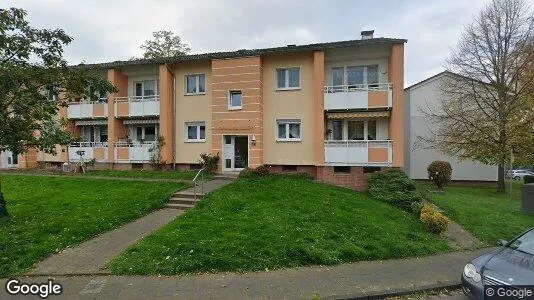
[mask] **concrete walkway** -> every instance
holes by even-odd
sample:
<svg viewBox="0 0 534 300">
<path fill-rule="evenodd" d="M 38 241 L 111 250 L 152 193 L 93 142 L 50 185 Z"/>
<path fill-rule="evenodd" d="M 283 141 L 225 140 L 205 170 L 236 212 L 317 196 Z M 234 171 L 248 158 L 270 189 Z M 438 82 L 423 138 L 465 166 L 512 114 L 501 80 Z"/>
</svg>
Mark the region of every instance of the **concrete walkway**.
<svg viewBox="0 0 534 300">
<path fill-rule="evenodd" d="M 148 276 L 91 276 L 55 277 L 55 282 L 63 285 L 64 293 L 56 299 L 205 299 L 209 298 L 222 299 L 242 299 L 246 298 L 269 299 L 310 299 L 316 297 L 334 299 L 353 298 L 386 295 L 408 294 L 418 290 L 432 289 L 459 285 L 461 272 L 468 261 L 489 249 L 472 251 L 457 252 L 419 258 L 355 263 L 329 267 L 310 267 L 264 272 L 239 274 L 231 273 L 166 277 Z M 23 282 L 32 283 L 46 282 L 48 277 L 28 277 L 22 279 Z M 0 299 L 12 299 L 6 293 L 2 288 L 0 292 Z M 5 280 L 0 280 L 0 285 L 5 286 Z"/>
<path fill-rule="evenodd" d="M 128 247 L 154 231 L 169 223 L 183 212 L 171 209 L 161 209 L 114 230 L 102 234 L 73 248 L 68 248 L 38 263 L 29 273 L 33 275 L 41 274 L 46 275 L 98 274 L 105 274 L 109 272 L 104 269 L 108 261 L 115 257 Z"/>
<path fill-rule="evenodd" d="M 74 178 L 97 179 L 101 179 L 121 181 L 132 181 L 155 182 L 171 182 L 191 183 L 192 180 L 184 179 L 155 178 L 133 177 L 124 177 L 102 176 L 96 176 L 86 175 L 78 173 L 78 175 L 69 175 L 70 173 L 61 174 L 49 173 L 38 173 L 15 171 L 0 171 L 0 175 L 13 175 L 30 176 L 51 177 Z"/>
</svg>

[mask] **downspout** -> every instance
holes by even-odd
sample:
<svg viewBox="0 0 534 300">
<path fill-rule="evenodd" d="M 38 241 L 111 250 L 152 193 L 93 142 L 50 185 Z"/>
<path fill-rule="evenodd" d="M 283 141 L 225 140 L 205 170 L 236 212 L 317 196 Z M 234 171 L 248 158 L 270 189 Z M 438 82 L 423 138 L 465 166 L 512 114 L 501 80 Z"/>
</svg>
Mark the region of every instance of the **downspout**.
<svg viewBox="0 0 534 300">
<path fill-rule="evenodd" d="M 173 114 L 172 125 L 173 139 L 172 150 L 173 168 L 174 172 L 176 169 L 176 123 L 175 125 L 176 119 L 176 104 L 175 106 L 176 98 L 176 89 L 175 91 L 176 84 L 176 80 L 175 75 L 173 71 L 169 66 L 167 62 L 165 65 L 167 69 L 173 76 L 173 84 L 172 91 L 173 89 L 172 98 L 172 108 Z"/>
</svg>

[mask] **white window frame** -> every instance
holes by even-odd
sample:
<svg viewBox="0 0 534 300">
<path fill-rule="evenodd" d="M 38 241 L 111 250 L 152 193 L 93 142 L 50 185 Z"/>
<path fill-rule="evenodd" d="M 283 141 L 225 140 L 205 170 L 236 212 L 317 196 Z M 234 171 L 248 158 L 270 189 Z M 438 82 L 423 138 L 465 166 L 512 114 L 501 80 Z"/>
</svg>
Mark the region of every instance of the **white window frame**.
<svg viewBox="0 0 534 300">
<path fill-rule="evenodd" d="M 141 98 L 148 97 L 159 97 L 159 80 L 157 79 L 147 79 L 145 80 L 139 80 L 133 81 L 133 95 L 136 97 L 143 97 Z M 154 95 L 150 95 L 150 96 L 145 95 L 145 90 L 144 88 L 145 82 L 149 82 L 150 81 L 154 82 Z M 142 88 L 141 89 L 142 95 L 136 95 L 136 85 L 139 83 L 141 83 Z"/>
<path fill-rule="evenodd" d="M 229 90 L 228 93 L 228 110 L 241 110 L 243 106 L 243 98 L 244 96 L 242 90 Z M 241 105 L 239 106 L 233 106 L 232 103 L 232 99 L 231 97 L 233 93 L 240 93 L 241 95 Z"/>
<path fill-rule="evenodd" d="M 342 85 L 348 85 L 348 68 L 352 68 L 361 67 L 363 68 L 363 84 L 365 85 L 370 84 L 368 81 L 368 67 L 376 66 L 377 67 L 378 77 L 378 82 L 372 84 L 379 84 L 380 82 L 380 65 L 378 64 L 369 64 L 367 65 L 358 65 L 336 66 L 332 66 L 330 70 L 330 78 L 332 86 L 334 86 L 334 77 L 333 75 L 334 69 L 343 69 L 343 72 Z"/>
<path fill-rule="evenodd" d="M 185 142 L 190 143 L 201 143 L 206 142 L 206 133 L 207 135 L 206 129 L 205 122 L 201 121 L 197 121 L 195 122 L 185 122 L 184 129 L 184 138 Z M 197 133 L 197 138 L 195 139 L 189 139 L 188 132 L 189 127 L 196 127 Z M 200 139 L 200 129 L 201 125 L 205 127 L 205 134 L 204 139 Z"/>
<path fill-rule="evenodd" d="M 206 94 L 206 88 L 207 90 L 206 81 L 206 75 L 203 73 L 199 73 L 197 74 L 190 74 L 184 75 L 184 95 L 202 95 Z M 188 92 L 188 85 L 187 87 L 188 81 L 188 77 L 195 77 L 195 92 L 189 93 Z M 200 84 L 200 76 L 203 75 L 204 77 L 204 92 L 200 92 L 199 90 Z"/>
<path fill-rule="evenodd" d="M 157 142 L 159 133 L 159 129 L 157 124 L 132 124 L 131 129 L 131 137 L 132 142 L 136 142 L 140 143 L 141 141 L 146 142 Z M 153 141 L 146 141 L 145 138 L 146 133 L 145 132 L 147 127 L 154 127 L 155 129 L 155 140 Z M 137 140 L 137 128 L 141 126 L 141 140 Z M 136 138 L 134 140 L 133 136 L 134 137 Z"/>
<path fill-rule="evenodd" d="M 346 120 L 342 120 L 342 140 L 340 141 L 345 141 L 349 140 L 348 137 L 348 122 L 353 121 L 362 121 L 364 124 L 364 139 L 359 141 L 379 141 L 378 137 L 382 134 L 379 124 L 378 119 L 344 119 Z M 375 123 L 376 133 L 375 131 L 376 139 L 374 140 L 369 140 L 368 137 L 368 122 L 370 121 L 374 121 Z M 328 140 L 333 141 L 334 141 L 333 136 L 334 135 L 333 128 L 333 122 L 336 121 L 341 121 L 339 120 L 328 120 L 328 128 L 332 130 L 331 131 L 328 137 Z"/>
<path fill-rule="evenodd" d="M 276 136 L 276 141 L 283 142 L 298 142 L 302 141 L 302 123 L 301 119 L 277 119 L 276 122 L 276 130 L 275 128 Z M 300 134 L 298 138 L 290 138 L 289 135 L 289 125 L 292 124 L 298 124 L 299 126 L 299 134 Z M 280 138 L 279 135 L 279 125 L 281 124 L 285 124 L 285 138 Z"/>
<path fill-rule="evenodd" d="M 276 90 L 278 91 L 299 90 L 301 89 L 302 81 L 302 75 L 300 71 L 300 66 L 294 66 L 290 67 L 284 67 L 276 68 L 275 73 Z M 289 87 L 289 70 L 291 70 L 292 69 L 297 69 L 299 72 L 299 83 L 298 87 Z M 285 83 L 284 87 L 279 87 L 278 84 L 278 71 L 282 71 L 280 70 L 284 70 L 285 74 Z"/>
</svg>

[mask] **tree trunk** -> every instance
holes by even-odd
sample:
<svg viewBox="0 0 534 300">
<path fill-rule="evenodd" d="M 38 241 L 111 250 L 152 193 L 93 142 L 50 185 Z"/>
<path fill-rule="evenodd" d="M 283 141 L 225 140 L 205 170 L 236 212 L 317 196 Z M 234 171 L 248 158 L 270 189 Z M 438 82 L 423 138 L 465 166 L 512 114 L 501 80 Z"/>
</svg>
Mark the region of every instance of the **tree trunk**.
<svg viewBox="0 0 534 300">
<path fill-rule="evenodd" d="M 504 164 L 499 164 L 498 169 L 498 177 L 497 188 L 497 192 L 505 192 L 505 175 Z"/>
</svg>

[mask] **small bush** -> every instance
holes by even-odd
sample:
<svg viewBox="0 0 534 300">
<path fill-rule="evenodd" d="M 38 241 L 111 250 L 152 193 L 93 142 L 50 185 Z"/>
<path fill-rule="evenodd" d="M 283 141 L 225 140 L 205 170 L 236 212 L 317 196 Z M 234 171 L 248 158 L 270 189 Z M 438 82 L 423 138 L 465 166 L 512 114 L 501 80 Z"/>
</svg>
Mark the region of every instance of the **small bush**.
<svg viewBox="0 0 534 300">
<path fill-rule="evenodd" d="M 244 169 L 240 172 L 239 177 L 243 178 L 247 178 L 255 176 L 262 177 L 266 176 L 270 174 L 270 171 L 268 167 L 264 165 L 262 165 L 255 168 L 248 168 L 248 167 Z"/>
<path fill-rule="evenodd" d="M 424 204 L 421 210 L 420 219 L 425 225 L 432 233 L 439 234 L 443 232 L 447 229 L 449 221 L 445 216 L 438 211 L 436 209 L 433 205 L 428 204 Z"/>
<path fill-rule="evenodd" d="M 211 172 L 215 172 L 217 169 L 218 163 L 220 158 L 219 157 L 219 153 L 215 154 L 207 153 L 201 153 L 199 162 L 202 166 L 204 168 L 208 171 Z"/>
<path fill-rule="evenodd" d="M 441 191 L 445 185 L 451 181 L 452 168 L 449 162 L 441 161 L 433 161 L 427 168 L 428 178 L 434 182 L 439 190 Z"/>
<path fill-rule="evenodd" d="M 420 215 L 423 207 L 424 206 L 423 202 L 413 202 L 411 205 L 411 211 L 416 215 Z"/>
<path fill-rule="evenodd" d="M 534 183 L 534 176 L 532 175 L 525 175 L 523 178 L 525 184 Z"/>
<path fill-rule="evenodd" d="M 398 170 L 390 170 L 392 171 L 380 172 L 375 172 L 369 176 L 369 186 L 368 190 L 371 196 L 379 200 L 387 202 L 393 205 L 411 212 L 413 203 L 418 203 L 422 201 L 422 196 L 416 189 L 414 182 L 402 171 Z"/>
</svg>

